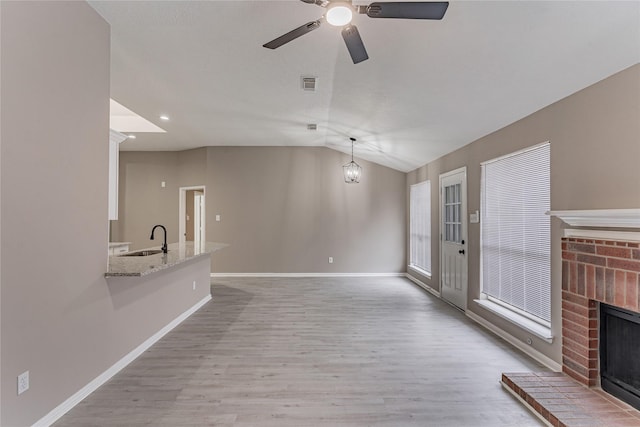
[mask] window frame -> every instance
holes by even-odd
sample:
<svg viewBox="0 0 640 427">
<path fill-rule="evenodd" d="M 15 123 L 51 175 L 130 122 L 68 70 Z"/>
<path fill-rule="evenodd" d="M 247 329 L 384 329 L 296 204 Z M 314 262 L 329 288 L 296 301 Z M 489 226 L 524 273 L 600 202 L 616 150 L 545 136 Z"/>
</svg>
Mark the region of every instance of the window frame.
<svg viewBox="0 0 640 427">
<path fill-rule="evenodd" d="M 535 335 L 551 343 L 553 339 L 551 332 L 551 261 L 548 266 L 548 292 L 549 298 L 548 302 L 549 320 L 545 319 L 524 310 L 501 299 L 491 295 L 487 292 L 484 267 L 485 261 L 485 218 L 481 216 L 480 239 L 480 299 L 475 301 L 482 307 L 514 323 Z M 517 156 L 535 150 L 548 147 L 548 170 L 549 190 L 548 197 L 550 210 L 551 176 L 550 166 L 551 162 L 551 142 L 546 142 L 529 147 L 481 163 L 481 183 L 480 187 L 481 213 L 485 214 L 485 199 L 486 195 L 485 178 L 485 166 L 489 164 Z M 546 254 L 550 262 L 551 248 L 551 227 L 549 222 L 547 230 L 549 242 Z"/>
<path fill-rule="evenodd" d="M 432 274 L 432 236 L 431 229 L 432 225 L 431 220 L 431 180 L 426 180 L 410 185 L 409 193 L 409 252 L 408 267 L 420 274 L 430 278 Z M 420 200 L 424 200 L 427 205 L 423 211 L 426 217 L 423 219 L 426 221 L 423 238 L 426 265 L 421 265 L 414 263 L 414 242 L 414 238 L 413 227 L 414 199 L 418 204 Z M 420 198 L 416 199 L 413 194 L 414 190 L 419 191 L 422 187 L 427 192 Z"/>
</svg>

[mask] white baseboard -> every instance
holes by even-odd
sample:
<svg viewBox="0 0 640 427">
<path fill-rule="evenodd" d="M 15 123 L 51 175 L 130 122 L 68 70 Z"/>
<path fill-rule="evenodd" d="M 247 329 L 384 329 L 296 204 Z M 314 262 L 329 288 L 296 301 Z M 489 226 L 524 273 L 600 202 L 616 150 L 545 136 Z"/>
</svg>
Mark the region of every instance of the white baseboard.
<svg viewBox="0 0 640 427">
<path fill-rule="evenodd" d="M 138 357 L 164 336 L 194 313 L 205 304 L 212 299 L 211 294 L 207 296 L 188 309 L 164 327 L 122 358 L 109 368 L 35 423 L 32 427 L 47 427 L 51 425 L 79 403 Z"/>
<path fill-rule="evenodd" d="M 313 277 L 328 277 L 326 278 L 335 277 L 405 277 L 405 273 L 401 272 L 402 273 L 211 273 L 212 278 L 246 277 L 261 277 L 265 278 L 274 277 L 290 278 Z"/>
<path fill-rule="evenodd" d="M 420 280 L 414 277 L 408 273 L 405 273 L 405 277 L 410 280 L 423 289 L 428 292 L 439 298 L 441 298 L 441 296 L 440 292 L 429 286 Z"/>
<path fill-rule="evenodd" d="M 562 365 L 528 345 L 518 339 L 480 316 L 468 310 L 465 312 L 466 316 L 506 341 L 513 346 L 517 348 L 532 358 L 555 372 L 562 372 Z"/>
</svg>

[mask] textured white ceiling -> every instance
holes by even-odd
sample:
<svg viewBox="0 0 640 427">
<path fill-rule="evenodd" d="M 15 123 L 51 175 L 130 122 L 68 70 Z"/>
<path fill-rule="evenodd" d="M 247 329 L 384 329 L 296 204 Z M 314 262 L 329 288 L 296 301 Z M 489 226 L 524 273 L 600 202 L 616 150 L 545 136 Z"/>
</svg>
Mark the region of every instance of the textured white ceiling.
<svg viewBox="0 0 640 427">
<path fill-rule="evenodd" d="M 410 171 L 640 61 L 640 1 L 452 1 L 443 21 L 373 19 L 357 14 L 354 19 L 371 59 L 355 65 L 351 61 L 338 28 L 326 25 L 276 50 L 263 49 L 262 44 L 322 15 L 325 9 L 298 1 L 233 1 L 89 1 L 92 6 L 112 25 L 111 94 L 114 99 L 167 130 L 167 134 L 140 134 L 120 147 L 125 150 L 180 150 L 211 145 L 280 146 L 325 146 L 349 153 L 349 136 L 357 137 L 356 156 L 403 171 Z M 318 90 L 313 93 L 300 90 L 301 75 L 318 76 Z M 307 131 L 306 123 L 318 123 L 318 131 Z M 159 123 L 159 114 L 168 114 L 172 121 Z"/>
</svg>

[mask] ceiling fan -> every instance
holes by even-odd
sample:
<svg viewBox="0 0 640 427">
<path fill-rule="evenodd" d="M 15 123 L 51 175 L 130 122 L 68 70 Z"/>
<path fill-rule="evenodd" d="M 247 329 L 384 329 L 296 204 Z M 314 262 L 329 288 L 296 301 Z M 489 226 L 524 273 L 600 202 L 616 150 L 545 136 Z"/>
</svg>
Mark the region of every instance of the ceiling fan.
<svg viewBox="0 0 640 427">
<path fill-rule="evenodd" d="M 318 28 L 325 21 L 332 25 L 343 27 L 342 36 L 352 59 L 355 65 L 369 58 L 363 42 L 356 26 L 351 24 L 353 13 L 365 14 L 371 18 L 425 19 L 438 20 L 442 19 L 448 7 L 449 2 L 374 2 L 367 6 L 361 5 L 354 6 L 351 1 L 313 0 L 300 0 L 306 3 L 318 5 L 328 10 L 320 19 L 309 22 L 263 45 L 264 48 L 275 49 Z"/>
</svg>

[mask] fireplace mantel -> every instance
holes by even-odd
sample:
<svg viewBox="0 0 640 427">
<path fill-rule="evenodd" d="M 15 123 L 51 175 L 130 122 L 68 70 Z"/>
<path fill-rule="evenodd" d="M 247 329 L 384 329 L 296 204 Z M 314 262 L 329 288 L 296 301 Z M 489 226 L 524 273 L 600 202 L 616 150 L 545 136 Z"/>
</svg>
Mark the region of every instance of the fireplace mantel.
<svg viewBox="0 0 640 427">
<path fill-rule="evenodd" d="M 594 210 L 576 210 L 548 211 L 547 214 L 551 216 L 555 216 L 571 226 L 580 227 L 628 228 L 640 229 L 640 209 L 596 209 Z"/>
</svg>

